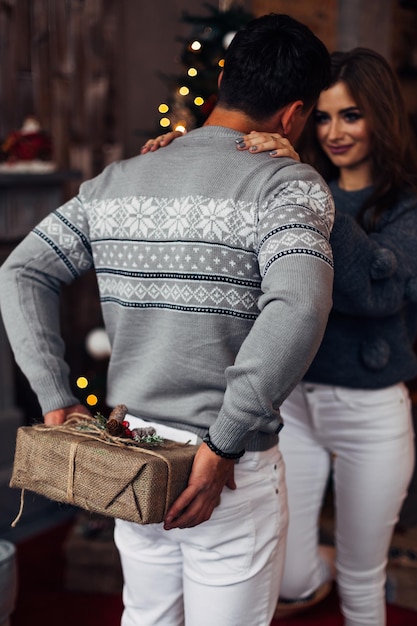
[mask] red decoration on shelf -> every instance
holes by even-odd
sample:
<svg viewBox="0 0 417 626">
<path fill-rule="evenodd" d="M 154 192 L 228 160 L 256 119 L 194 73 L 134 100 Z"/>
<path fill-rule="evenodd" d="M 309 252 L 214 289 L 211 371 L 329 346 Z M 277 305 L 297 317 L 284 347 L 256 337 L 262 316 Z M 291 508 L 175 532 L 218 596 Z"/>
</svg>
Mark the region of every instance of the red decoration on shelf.
<svg viewBox="0 0 417 626">
<path fill-rule="evenodd" d="M 2 171 L 50 171 L 56 168 L 52 160 L 52 150 L 53 146 L 52 141 L 48 133 L 42 129 L 38 120 L 32 116 L 28 116 L 24 121 L 20 130 L 12 131 L 6 138 L 0 146 L 0 158 Z"/>
</svg>

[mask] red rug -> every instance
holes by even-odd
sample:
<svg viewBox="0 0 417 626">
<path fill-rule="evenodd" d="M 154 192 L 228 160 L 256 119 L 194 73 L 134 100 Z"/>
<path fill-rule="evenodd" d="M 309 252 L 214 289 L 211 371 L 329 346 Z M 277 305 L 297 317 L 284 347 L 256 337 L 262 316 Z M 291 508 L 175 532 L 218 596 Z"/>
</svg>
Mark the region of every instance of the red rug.
<svg viewBox="0 0 417 626">
<path fill-rule="evenodd" d="M 65 563 L 64 542 L 73 525 L 71 521 L 17 544 L 19 583 L 17 607 L 11 618 L 11 626 L 74 626 L 93 626 L 99 624 L 103 626 L 119 626 L 122 609 L 122 603 L 119 595 L 95 593 L 67 592 L 64 585 Z M 270 626 L 343 626 L 343 621 L 338 607 L 337 594 L 333 592 L 322 604 L 297 617 L 273 621 Z M 412 611 L 389 604 L 387 608 L 388 626 L 417 626 L 417 613 Z"/>
</svg>

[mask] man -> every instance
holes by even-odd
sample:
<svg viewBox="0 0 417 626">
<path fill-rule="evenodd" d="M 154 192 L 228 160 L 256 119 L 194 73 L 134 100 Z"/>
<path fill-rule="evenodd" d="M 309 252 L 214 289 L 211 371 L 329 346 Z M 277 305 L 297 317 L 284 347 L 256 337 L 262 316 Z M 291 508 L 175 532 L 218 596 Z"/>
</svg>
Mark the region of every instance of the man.
<svg viewBox="0 0 417 626">
<path fill-rule="evenodd" d="M 277 600 L 284 556 L 287 513 L 283 466 L 277 444 L 281 423 L 279 406 L 307 369 L 321 341 L 330 308 L 333 272 L 329 239 L 334 207 L 328 189 L 315 170 L 294 160 L 236 152 L 235 141 L 254 128 L 284 134 L 294 143 L 329 75 L 329 56 L 323 44 L 303 25 L 287 16 L 273 14 L 254 20 L 235 36 L 226 56 L 217 105 L 202 129 L 193 130 L 161 151 L 112 164 L 98 177 L 81 185 L 80 194 L 45 219 L 11 255 L 1 270 L 2 311 L 15 356 L 38 396 L 46 424 L 61 424 L 73 410 L 85 410 L 72 394 L 59 331 L 58 306 L 60 287 L 94 266 L 98 279 L 103 314 L 112 349 L 108 374 L 108 405 L 126 404 L 130 414 L 180 434 L 186 431 L 203 439 L 194 462 L 188 486 L 169 510 L 163 523 L 145 527 L 116 519 L 115 539 L 121 556 L 125 584 L 123 626 L 269 625 Z"/>
</svg>

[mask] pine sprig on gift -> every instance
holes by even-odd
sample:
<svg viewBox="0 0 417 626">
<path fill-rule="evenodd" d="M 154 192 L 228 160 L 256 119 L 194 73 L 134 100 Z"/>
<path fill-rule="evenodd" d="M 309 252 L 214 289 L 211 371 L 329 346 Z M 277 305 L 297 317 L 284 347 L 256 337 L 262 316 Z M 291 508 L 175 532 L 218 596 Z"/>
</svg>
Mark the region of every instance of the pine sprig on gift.
<svg viewBox="0 0 417 626">
<path fill-rule="evenodd" d="M 97 413 L 93 416 L 97 423 L 95 424 L 100 430 L 107 431 L 107 420 L 101 413 Z M 91 422 L 86 419 L 79 422 L 76 426 L 77 430 L 84 431 L 91 431 Z"/>
<path fill-rule="evenodd" d="M 97 412 L 94 417 L 97 421 L 97 425 L 104 430 L 106 429 L 107 423 L 107 418 L 104 416 L 99 412 Z"/>
</svg>

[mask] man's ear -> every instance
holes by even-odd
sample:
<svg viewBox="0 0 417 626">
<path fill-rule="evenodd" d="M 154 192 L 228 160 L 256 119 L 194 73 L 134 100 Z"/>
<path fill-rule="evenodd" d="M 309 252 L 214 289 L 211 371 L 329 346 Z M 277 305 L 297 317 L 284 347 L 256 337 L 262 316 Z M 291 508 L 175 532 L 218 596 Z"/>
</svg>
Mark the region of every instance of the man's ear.
<svg viewBox="0 0 417 626">
<path fill-rule="evenodd" d="M 219 75 L 218 80 L 218 87 L 219 89 L 222 80 L 223 74 L 223 70 L 222 70 Z"/>
<path fill-rule="evenodd" d="M 289 135 L 291 132 L 292 126 L 294 122 L 297 117 L 303 110 L 303 101 L 298 100 L 288 104 L 283 108 L 281 118 L 281 122 L 282 130 L 284 135 Z"/>
</svg>

